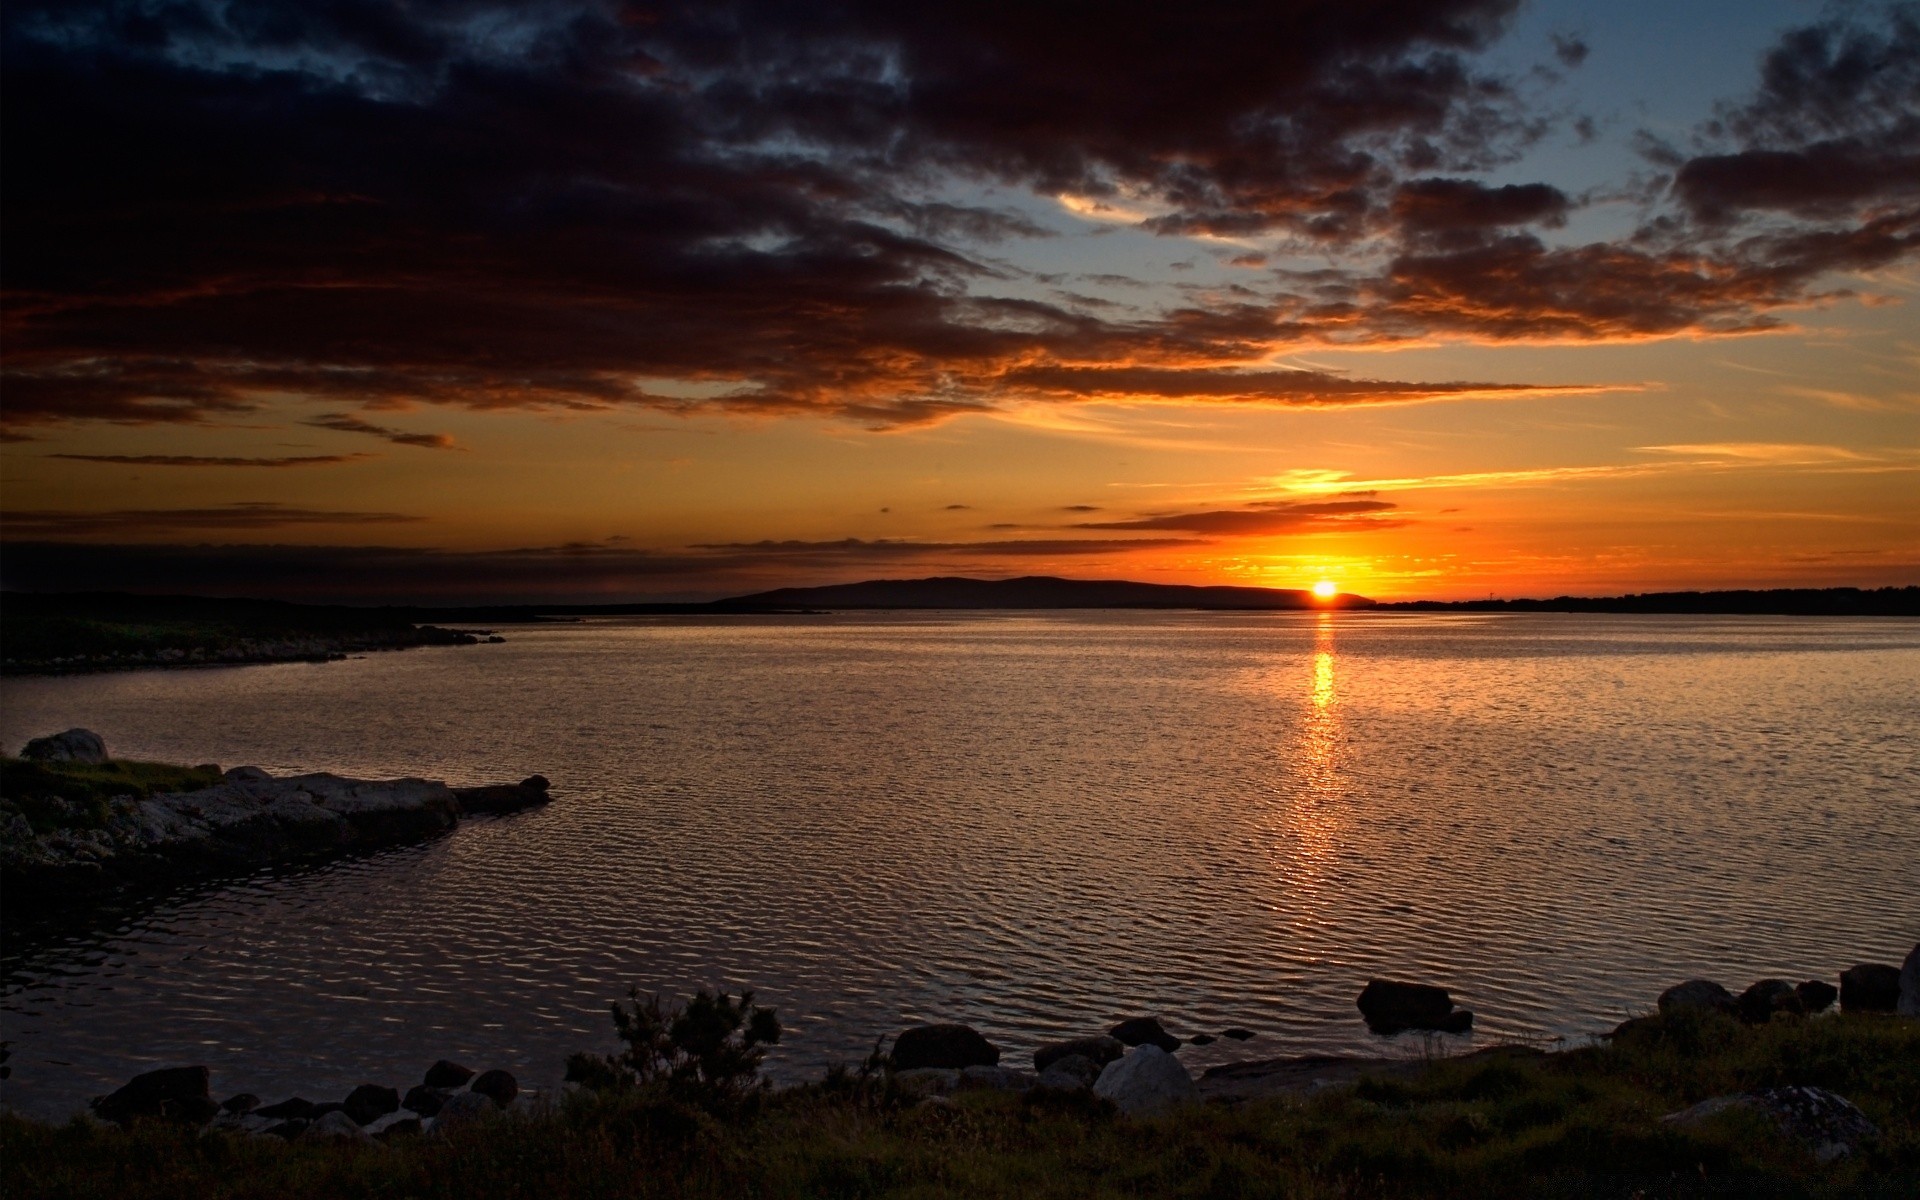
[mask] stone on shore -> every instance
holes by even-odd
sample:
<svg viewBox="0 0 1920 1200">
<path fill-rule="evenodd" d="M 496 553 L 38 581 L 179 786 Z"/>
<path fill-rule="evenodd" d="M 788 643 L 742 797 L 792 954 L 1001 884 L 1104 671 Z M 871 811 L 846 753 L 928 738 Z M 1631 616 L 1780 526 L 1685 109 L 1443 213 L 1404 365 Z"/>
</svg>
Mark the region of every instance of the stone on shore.
<svg viewBox="0 0 1920 1200">
<path fill-rule="evenodd" d="M 1001 1052 L 971 1027 L 958 1024 L 929 1024 L 911 1028 L 898 1035 L 892 1053 L 892 1060 L 896 1072 L 923 1068 L 958 1069 L 973 1066 L 992 1066 L 998 1063 Z"/>
<path fill-rule="evenodd" d="M 137 1076 L 111 1094 L 92 1100 L 90 1107 L 102 1119 L 126 1125 L 139 1118 L 157 1118 L 199 1125 L 210 1121 L 221 1109 L 209 1094 L 210 1072 L 205 1065 L 154 1070 Z"/>
<path fill-rule="evenodd" d="M 400 1097 L 395 1088 L 364 1084 L 353 1089 L 343 1103 L 343 1112 L 360 1126 L 366 1126 L 386 1115 L 397 1111 L 400 1106 Z"/>
<path fill-rule="evenodd" d="M 961 1069 L 955 1086 L 956 1090 L 982 1090 L 1025 1091 L 1034 1085 L 1037 1077 L 1034 1073 L 1017 1069 L 997 1066 L 976 1065 Z"/>
<path fill-rule="evenodd" d="M 482 1073 L 473 1080 L 469 1088 L 469 1093 L 482 1095 L 489 1098 L 502 1109 L 508 1107 L 519 1093 L 517 1081 L 514 1076 L 505 1070 L 493 1069 Z"/>
<path fill-rule="evenodd" d="M 1822 980 L 1809 980 L 1796 985 L 1795 992 L 1801 1002 L 1804 1011 L 1809 1014 L 1820 1013 L 1832 1006 L 1838 996 L 1838 989 L 1833 985 Z"/>
<path fill-rule="evenodd" d="M 1738 1014 L 1742 1021 L 1752 1024 L 1767 1023 L 1776 1013 L 1801 1014 L 1806 1010 L 1793 984 L 1781 979 L 1763 979 L 1749 986 L 1736 1001 Z"/>
<path fill-rule="evenodd" d="M 1720 1114 L 1741 1107 L 1766 1114 L 1783 1133 L 1803 1143 L 1822 1164 L 1852 1154 L 1865 1141 L 1877 1135 L 1877 1129 L 1860 1109 L 1844 1098 L 1818 1087 L 1786 1087 L 1715 1097 L 1661 1118 L 1662 1122 L 1686 1128 L 1695 1127 Z"/>
<path fill-rule="evenodd" d="M 103 738 L 95 732 L 81 728 L 73 728 L 60 733 L 30 740 L 21 751 L 20 758 L 42 762 L 73 762 L 85 764 L 101 764 L 109 761 Z"/>
<path fill-rule="evenodd" d="M 1410 1029 L 1458 1033 L 1471 1029 L 1473 1015 L 1469 1011 L 1455 1008 L 1449 992 L 1436 986 L 1375 979 L 1369 982 L 1357 998 L 1356 1003 L 1371 1030 L 1376 1033 L 1391 1034 Z"/>
<path fill-rule="evenodd" d="M 1920 1017 L 1920 944 L 1916 944 L 1905 960 L 1899 975 L 1899 993 L 1896 1010 L 1901 1016 Z"/>
<path fill-rule="evenodd" d="M 280 1121 L 303 1120 L 311 1119 L 315 1114 L 315 1104 L 298 1096 L 287 1100 L 271 1105 L 254 1109 L 253 1115 Z"/>
<path fill-rule="evenodd" d="M 1841 973 L 1840 981 L 1840 1004 L 1843 1012 L 1893 1012 L 1897 1009 L 1900 996 L 1901 969 L 1885 964 L 1858 964 Z"/>
<path fill-rule="evenodd" d="M 477 1074 L 474 1070 L 463 1065 L 447 1060 L 438 1060 L 426 1073 L 422 1083 L 428 1088 L 441 1089 L 459 1088 L 466 1085 Z"/>
<path fill-rule="evenodd" d="M 1051 1061 L 1038 1077 L 1034 1085 L 1042 1090 L 1065 1091 L 1084 1091 L 1090 1089 L 1099 1077 L 1104 1066 L 1081 1054 L 1071 1054 Z"/>
<path fill-rule="evenodd" d="M 402 1101 L 402 1107 L 409 1111 L 428 1118 L 436 1116 L 452 1094 L 450 1090 L 421 1084 L 413 1087 L 406 1093 Z"/>
<path fill-rule="evenodd" d="M 503 1109 L 484 1094 L 469 1091 L 453 1094 L 434 1118 L 430 1133 L 436 1136 L 441 1136 L 463 1127 L 473 1126 L 500 1115 Z"/>
<path fill-rule="evenodd" d="M 1657 1003 L 1658 1010 L 1662 1015 L 1689 1010 L 1718 1012 L 1731 1014 L 1737 1010 L 1737 1003 L 1733 995 L 1716 982 L 1696 979 L 1683 982 L 1667 989 L 1659 997 Z"/>
<path fill-rule="evenodd" d="M 230 1097 L 221 1104 L 221 1111 L 226 1114 L 236 1116 L 245 1116 L 253 1113 L 260 1103 L 259 1097 L 250 1093 L 241 1093 Z"/>
<path fill-rule="evenodd" d="M 1123 1059 L 1107 1064 L 1093 1086 L 1093 1094 L 1109 1101 L 1128 1116 L 1153 1115 L 1198 1099 L 1198 1090 L 1192 1078 L 1178 1059 L 1156 1045 L 1147 1043 L 1134 1048 Z"/>
<path fill-rule="evenodd" d="M 344 1111 L 335 1111 L 326 1113 L 312 1121 L 297 1136 L 297 1140 L 304 1142 L 322 1142 L 356 1144 L 374 1144 L 374 1138 Z"/>
<path fill-rule="evenodd" d="M 896 1071 L 892 1077 L 893 1083 L 902 1090 L 912 1095 L 943 1095 L 957 1089 L 961 1072 L 959 1068 L 912 1068 L 902 1071 Z"/>
<path fill-rule="evenodd" d="M 1155 1017 L 1137 1017 L 1121 1021 L 1108 1031 L 1108 1035 L 1129 1047 L 1151 1044 L 1168 1053 L 1172 1053 L 1178 1049 L 1181 1043 L 1167 1032 Z"/>
<path fill-rule="evenodd" d="M 1098 1068 L 1123 1056 L 1128 1048 L 1118 1038 L 1108 1035 L 1045 1044 L 1037 1049 L 1033 1056 L 1035 1071 L 1044 1072 L 1053 1064 L 1071 1056 L 1081 1056 L 1089 1060 Z"/>
</svg>

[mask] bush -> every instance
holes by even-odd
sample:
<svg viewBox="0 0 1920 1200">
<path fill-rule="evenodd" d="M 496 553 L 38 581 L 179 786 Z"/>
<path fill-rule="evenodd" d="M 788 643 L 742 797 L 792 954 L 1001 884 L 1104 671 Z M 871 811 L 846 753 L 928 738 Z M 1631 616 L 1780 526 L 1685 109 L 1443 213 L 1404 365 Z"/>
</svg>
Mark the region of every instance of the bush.
<svg viewBox="0 0 1920 1200">
<path fill-rule="evenodd" d="M 683 1005 L 668 1009 L 658 995 L 642 998 L 637 990 L 630 992 L 628 1001 L 612 1004 L 611 1012 L 617 1035 L 626 1045 L 624 1052 L 600 1057 L 577 1053 L 568 1060 L 567 1079 L 607 1092 L 648 1087 L 714 1112 L 737 1109 L 757 1099 L 769 1086 L 758 1074 L 767 1046 L 777 1044 L 782 1032 L 775 1010 L 753 1004 L 753 992 L 743 992 L 738 1000 L 701 989 Z"/>
</svg>

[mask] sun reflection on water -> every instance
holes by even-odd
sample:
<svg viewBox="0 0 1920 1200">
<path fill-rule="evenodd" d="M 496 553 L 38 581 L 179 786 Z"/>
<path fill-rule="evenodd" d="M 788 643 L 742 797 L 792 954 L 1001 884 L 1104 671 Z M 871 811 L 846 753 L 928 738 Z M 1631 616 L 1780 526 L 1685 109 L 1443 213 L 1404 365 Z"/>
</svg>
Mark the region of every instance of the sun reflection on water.
<svg viewBox="0 0 1920 1200">
<path fill-rule="evenodd" d="M 1345 834 L 1344 791 L 1340 770 L 1343 739 L 1337 684 L 1337 652 L 1334 613 L 1322 613 L 1315 627 L 1310 690 L 1293 745 L 1282 749 L 1281 810 L 1275 850 L 1281 885 L 1289 891 L 1294 930 L 1301 957 L 1317 962 L 1323 954 L 1316 946 L 1325 930 Z"/>
</svg>

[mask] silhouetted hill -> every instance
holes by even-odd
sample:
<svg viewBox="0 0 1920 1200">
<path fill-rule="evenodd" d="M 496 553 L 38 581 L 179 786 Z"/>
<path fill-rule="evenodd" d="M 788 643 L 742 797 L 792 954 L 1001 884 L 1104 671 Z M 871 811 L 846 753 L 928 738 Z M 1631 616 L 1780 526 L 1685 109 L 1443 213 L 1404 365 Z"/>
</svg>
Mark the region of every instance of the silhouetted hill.
<svg viewBox="0 0 1920 1200">
<path fill-rule="evenodd" d="M 1159 608 L 1166 609 L 1265 610 L 1372 607 L 1373 600 L 1344 594 L 1323 602 L 1306 591 L 1253 587 L 1169 585 L 1115 580 L 1075 580 L 1038 576 L 1001 580 L 943 577 L 913 580 L 874 580 L 850 584 L 780 589 L 715 602 L 713 608 L 720 611 L 823 608 L 976 609 Z"/>
<path fill-rule="evenodd" d="M 1867 589 L 1854 588 L 1738 590 L 1646 593 L 1609 597 L 1561 597 L 1550 599 L 1391 602 L 1375 605 L 1378 609 L 1407 611 L 1546 612 L 1590 612 L 1662 614 L 1908 616 L 1920 615 L 1920 586 Z"/>
</svg>

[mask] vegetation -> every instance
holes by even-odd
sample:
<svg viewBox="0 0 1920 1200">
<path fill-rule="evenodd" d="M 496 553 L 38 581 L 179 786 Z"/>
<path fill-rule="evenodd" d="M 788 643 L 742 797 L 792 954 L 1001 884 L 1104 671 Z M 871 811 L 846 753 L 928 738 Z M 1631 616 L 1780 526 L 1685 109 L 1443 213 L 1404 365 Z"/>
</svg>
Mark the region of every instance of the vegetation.
<svg viewBox="0 0 1920 1200">
<path fill-rule="evenodd" d="M 1057 1197 L 1912 1196 L 1920 1185 L 1920 1021 L 1847 1015 L 1746 1027 L 1718 1015 L 1651 1020 L 1618 1043 L 1547 1056 L 1516 1049 L 1432 1062 L 1415 1078 L 1372 1079 L 1310 1098 L 1198 1105 L 1155 1120 L 1127 1120 L 1091 1097 L 965 1093 L 946 1103 L 920 1103 L 878 1072 L 836 1072 L 823 1084 L 768 1093 L 763 1102 L 722 1115 L 665 1085 L 725 1025 L 724 1042 L 750 1057 L 754 1011 L 749 997 L 667 1013 L 637 1003 L 630 1009 L 626 1084 L 578 1091 L 532 1115 L 361 1148 L 285 1142 L 149 1124 L 125 1132 L 79 1120 L 57 1127 L 0 1116 L 0 1169 L 8 1196 L 217 1199 L 240 1197 L 527 1197 Z M 1719 1093 L 1790 1084 L 1822 1085 L 1853 1099 L 1882 1131 L 1856 1155 L 1827 1167 L 1751 1113 L 1731 1112 L 1692 1131 L 1660 1123 L 1659 1116 Z"/>
<path fill-rule="evenodd" d="M 734 1001 L 725 992 L 716 995 L 701 989 L 682 1007 L 667 1009 L 657 995 L 644 1000 L 634 991 L 627 1002 L 610 1006 L 616 1033 L 627 1049 L 602 1058 L 579 1053 L 569 1058 L 567 1078 L 597 1091 L 622 1093 L 652 1088 L 658 1096 L 694 1105 L 712 1113 L 738 1114 L 766 1092 L 766 1083 L 758 1075 L 766 1049 L 780 1040 L 781 1030 L 775 1011 L 755 1005 L 750 990 Z"/>
<path fill-rule="evenodd" d="M 110 814 L 110 800 L 124 795 L 142 799 L 159 792 L 187 791 L 214 785 L 222 779 L 218 766 L 206 765 L 190 767 L 116 759 L 98 764 L 75 762 L 40 762 L 0 756 L 0 806 L 24 816 L 35 835 L 62 829 L 96 829 L 104 826 Z"/>
</svg>

